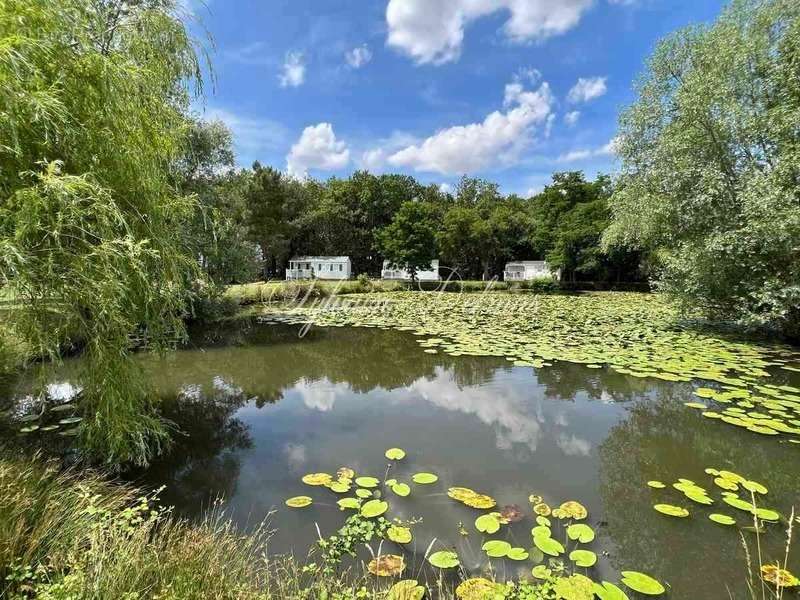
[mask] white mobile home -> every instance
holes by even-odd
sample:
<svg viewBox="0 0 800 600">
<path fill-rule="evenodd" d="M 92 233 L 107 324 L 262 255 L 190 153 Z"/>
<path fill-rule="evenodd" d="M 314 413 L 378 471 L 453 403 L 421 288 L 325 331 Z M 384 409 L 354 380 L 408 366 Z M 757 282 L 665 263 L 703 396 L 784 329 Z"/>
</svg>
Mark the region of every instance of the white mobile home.
<svg viewBox="0 0 800 600">
<path fill-rule="evenodd" d="M 411 281 L 411 275 L 408 269 L 394 266 L 388 261 L 384 261 L 381 274 L 381 278 L 385 280 L 394 280 Z M 416 277 L 418 281 L 440 281 L 439 268 L 439 260 L 437 259 L 432 261 L 429 270 L 420 270 L 416 272 Z"/>
<path fill-rule="evenodd" d="M 504 277 L 504 281 L 526 281 L 540 278 L 551 277 L 554 279 L 559 279 L 558 273 L 552 271 L 546 261 L 516 261 L 505 264 Z"/>
<path fill-rule="evenodd" d="M 307 256 L 303 257 L 294 257 L 290 259 L 289 267 L 286 271 L 286 280 L 299 280 L 310 279 L 333 280 L 345 280 L 350 278 L 351 274 L 351 262 L 348 256 Z"/>
</svg>

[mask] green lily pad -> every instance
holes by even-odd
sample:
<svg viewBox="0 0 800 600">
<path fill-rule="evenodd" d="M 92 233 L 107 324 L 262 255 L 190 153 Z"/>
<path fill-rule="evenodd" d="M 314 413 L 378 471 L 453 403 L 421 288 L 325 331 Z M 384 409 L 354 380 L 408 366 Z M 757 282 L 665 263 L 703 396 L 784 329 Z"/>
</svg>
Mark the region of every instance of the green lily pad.
<svg viewBox="0 0 800 600">
<path fill-rule="evenodd" d="M 285 501 L 286 505 L 291 508 L 303 508 L 311 505 L 313 501 L 311 497 L 305 496 L 299 496 L 290 498 Z"/>
<path fill-rule="evenodd" d="M 654 489 L 662 489 L 666 488 L 666 484 L 660 481 L 654 480 L 646 482 L 648 486 Z"/>
<path fill-rule="evenodd" d="M 438 481 L 438 476 L 432 473 L 422 472 L 423 473 L 418 473 L 412 476 L 412 481 L 417 484 L 432 484 Z"/>
<path fill-rule="evenodd" d="M 591 551 L 583 549 L 575 549 L 569 555 L 569 559 L 575 563 L 579 567 L 589 568 L 595 565 L 597 561 L 597 555 Z"/>
<path fill-rule="evenodd" d="M 591 527 L 582 523 L 570 525 L 567 529 L 567 534 L 570 539 L 584 544 L 589 543 L 595 539 L 595 533 Z"/>
<path fill-rule="evenodd" d="M 360 499 L 354 498 L 343 498 L 337 501 L 338 506 L 343 510 L 348 509 L 360 509 L 361 503 Z"/>
<path fill-rule="evenodd" d="M 428 562 L 433 566 L 440 569 L 446 569 L 458 567 L 460 563 L 458 556 L 455 552 L 449 551 L 439 551 L 432 554 L 428 557 Z"/>
<path fill-rule="evenodd" d="M 545 554 L 551 556 L 559 556 L 565 552 L 563 545 L 558 541 L 551 537 L 539 536 L 534 536 L 533 541 L 535 546 Z"/>
<path fill-rule="evenodd" d="M 672 505 L 666 504 L 658 504 L 654 506 L 655 510 L 663 514 L 670 516 L 682 518 L 689 516 L 689 511 L 684 508 Z"/>
<path fill-rule="evenodd" d="M 398 461 L 403 459 L 406 455 L 405 451 L 399 448 L 390 448 L 385 453 L 385 457 L 390 460 Z"/>
<path fill-rule="evenodd" d="M 356 490 L 355 489 L 355 494 L 360 498 L 362 499 L 371 498 L 373 494 L 372 492 L 367 489 L 360 488 Z"/>
<path fill-rule="evenodd" d="M 508 542 L 501 540 L 491 540 L 486 542 L 482 545 L 482 549 L 486 552 L 487 556 L 494 558 L 499 558 L 507 556 L 512 547 Z"/>
<path fill-rule="evenodd" d="M 506 556 L 508 559 L 516 561 L 523 561 L 528 559 L 529 555 L 528 551 L 523 548 L 517 547 L 512 547 L 508 552 Z"/>
<path fill-rule="evenodd" d="M 602 581 L 602 584 L 595 583 L 593 587 L 594 592 L 600 600 L 629 600 L 628 596 L 617 586 L 609 582 Z"/>
<path fill-rule="evenodd" d="M 395 543 L 404 544 L 410 543 L 412 540 L 412 533 L 410 528 L 397 525 L 391 525 L 388 529 L 386 534 L 389 539 Z"/>
<path fill-rule="evenodd" d="M 658 595 L 663 594 L 666 590 L 662 584 L 650 576 L 640 572 L 632 571 L 622 571 L 622 583 L 633 590 L 646 595 Z"/>
<path fill-rule="evenodd" d="M 388 502 L 375 499 L 367 502 L 361 506 L 361 515 L 367 518 L 373 518 L 384 514 L 388 509 Z"/>
<path fill-rule="evenodd" d="M 425 588 L 418 583 L 417 580 L 401 580 L 392 586 L 389 591 L 387 600 L 422 600 L 425 594 Z"/>
<path fill-rule="evenodd" d="M 355 483 L 360 487 L 365 488 L 376 488 L 381 483 L 376 477 L 363 476 L 355 479 Z"/>
<path fill-rule="evenodd" d="M 397 496 L 405 497 L 410 494 L 411 489 L 409 485 L 404 483 L 398 483 L 390 487 Z"/>
<path fill-rule="evenodd" d="M 709 515 L 709 519 L 714 522 L 719 524 L 728 526 L 735 525 L 736 521 L 732 517 L 722 514 L 714 513 Z"/>
<path fill-rule="evenodd" d="M 479 532 L 491 534 L 496 533 L 500 528 L 500 520 L 494 515 L 497 513 L 489 513 L 491 514 L 486 514 L 479 517 L 475 520 L 475 527 Z"/>
<path fill-rule="evenodd" d="M 535 578 L 544 580 L 548 580 L 552 576 L 552 572 L 549 568 L 544 565 L 539 564 L 533 567 L 531 574 Z"/>
</svg>

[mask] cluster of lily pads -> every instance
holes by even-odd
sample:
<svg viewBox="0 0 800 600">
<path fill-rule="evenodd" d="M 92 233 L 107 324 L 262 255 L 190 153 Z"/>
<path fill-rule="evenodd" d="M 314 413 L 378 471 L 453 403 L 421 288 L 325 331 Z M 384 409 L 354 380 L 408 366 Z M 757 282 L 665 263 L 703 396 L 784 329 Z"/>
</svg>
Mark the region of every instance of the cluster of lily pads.
<svg viewBox="0 0 800 600">
<path fill-rule="evenodd" d="M 65 402 L 55 403 L 44 402 L 37 406 L 35 410 L 21 416 L 14 414 L 17 408 L 12 408 L 7 417 L 20 425 L 19 434 L 30 434 L 36 432 L 50 433 L 54 432 L 61 436 L 69 437 L 79 435 L 79 424 L 83 418 L 76 415 L 77 407 L 75 402 L 71 399 Z"/>
<path fill-rule="evenodd" d="M 713 479 L 714 486 L 719 489 L 722 502 L 729 506 L 747 514 L 742 529 L 760 533 L 765 525 L 779 522 L 785 518 L 777 510 L 759 506 L 759 499 L 768 495 L 768 488 L 761 483 L 744 477 L 731 471 L 707 467 L 704 472 Z M 713 506 L 715 502 L 708 490 L 688 478 L 680 478 L 670 486 L 681 493 L 686 499 L 703 506 Z M 793 587 L 800 586 L 800 580 L 790 572 L 775 565 L 764 565 L 761 570 L 762 579 L 779 587 Z M 691 511 L 684 506 L 668 503 L 656 503 L 653 508 L 661 514 L 678 518 L 688 518 Z M 737 518 L 723 513 L 713 512 L 708 515 L 708 519 L 717 524 L 727 527 L 737 526 Z M 667 484 L 657 480 L 650 480 L 646 485 L 655 490 L 668 490 Z M 747 498 L 740 497 L 739 492 L 743 492 Z"/>
<path fill-rule="evenodd" d="M 595 539 L 595 531 L 586 521 L 589 514 L 585 506 L 574 500 L 564 502 L 553 508 L 539 495 L 531 494 L 529 498 L 531 509 L 529 515 L 536 523 L 531 532 L 531 547 L 516 547 L 504 539 L 493 537 L 504 527 L 524 519 L 526 515 L 521 508 L 513 505 L 498 507 L 497 499 L 468 487 L 448 487 L 447 497 L 478 512 L 474 521 L 474 529 L 485 536 L 481 548 L 488 559 L 506 559 L 519 562 L 532 561 L 531 577 L 543 584 L 551 584 L 558 598 L 569 600 L 591 600 L 596 596 L 603 600 L 626 600 L 629 596 L 616 584 L 608 581 L 594 582 L 588 575 L 598 561 L 598 556 L 589 546 Z M 438 476 L 428 472 L 413 473 L 405 483 L 389 475 L 407 455 L 401 448 L 391 448 L 384 454 L 391 462 L 383 480 L 369 475 L 358 475 L 350 467 L 340 467 L 335 474 L 311 472 L 300 479 L 306 485 L 325 489 L 343 497 L 336 502 L 342 511 L 357 511 L 361 518 L 382 520 L 390 510 L 391 495 L 403 498 L 413 493 L 413 486 L 429 486 L 438 483 Z M 457 597 L 463 600 L 476 600 L 489 597 L 507 597 L 501 593 L 514 584 L 500 584 L 482 577 L 471 577 L 460 583 L 456 590 Z M 406 570 L 406 560 L 403 554 L 382 553 L 367 563 L 367 571 L 378 577 L 398 577 Z M 662 584 L 647 574 L 635 571 L 622 571 L 620 582 L 629 589 L 647 595 L 659 595 L 667 591 Z M 432 567 L 445 571 L 462 567 L 461 557 L 451 546 L 434 552 L 432 543 L 424 557 Z M 394 519 L 381 536 L 402 548 L 415 538 L 411 528 L 418 523 Z M 422 598 L 426 589 L 412 578 L 398 581 L 391 589 L 389 599 Z M 289 508 L 300 509 L 310 506 L 314 501 L 310 495 L 288 498 L 285 503 Z M 461 526 L 463 536 L 470 533 Z"/>
<path fill-rule="evenodd" d="M 266 319 L 290 323 L 313 323 L 318 325 L 391 328 L 413 332 L 426 353 L 504 357 L 515 365 L 542 368 L 552 365 L 555 360 L 582 364 L 591 368 L 607 368 L 636 378 L 653 378 L 674 382 L 713 382 L 722 388 L 705 393 L 704 398 L 717 404 L 736 400 L 748 403 L 719 412 L 703 403 L 704 414 L 764 435 L 800 435 L 800 388 L 769 384 L 773 371 L 800 372 L 800 354 L 790 346 L 760 344 L 729 339 L 714 332 L 684 325 L 674 307 L 661 296 L 629 293 L 548 296 L 499 293 L 465 295 L 395 292 L 377 295 L 370 304 L 342 301 L 321 306 L 308 305 L 293 308 L 287 313 L 276 307 Z M 734 408 L 744 411 L 759 407 L 757 414 L 745 414 Z"/>
</svg>

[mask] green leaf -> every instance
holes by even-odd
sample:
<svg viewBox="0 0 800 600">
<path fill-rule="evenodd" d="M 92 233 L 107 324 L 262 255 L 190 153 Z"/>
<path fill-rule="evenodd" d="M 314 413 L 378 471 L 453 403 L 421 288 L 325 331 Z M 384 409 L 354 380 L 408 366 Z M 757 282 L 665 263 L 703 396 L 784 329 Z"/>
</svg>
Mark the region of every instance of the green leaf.
<svg viewBox="0 0 800 600">
<path fill-rule="evenodd" d="M 412 476 L 412 482 L 419 484 L 432 484 L 438 481 L 438 476 L 432 473 L 422 472 L 423 473 L 418 473 Z"/>
<path fill-rule="evenodd" d="M 490 558 L 499 558 L 507 556 L 510 551 L 511 551 L 512 547 L 508 542 L 501 540 L 492 540 L 485 542 L 482 546 L 482 551 L 483 549 Z"/>
<path fill-rule="evenodd" d="M 440 569 L 446 569 L 458 567 L 460 563 L 458 556 L 454 551 L 439 551 L 432 554 L 428 557 L 428 560 L 431 565 Z"/>
<path fill-rule="evenodd" d="M 375 499 L 367 502 L 361 507 L 361 515 L 367 518 L 373 518 L 384 514 L 388 509 L 388 502 Z"/>
<path fill-rule="evenodd" d="M 385 457 L 390 460 L 398 461 L 403 459 L 406 455 L 405 451 L 399 448 L 390 448 L 385 453 Z"/>
<path fill-rule="evenodd" d="M 664 586 L 659 582 L 648 575 L 634 571 L 621 571 L 622 583 L 633 590 L 646 595 L 659 595 L 665 592 Z"/>
<path fill-rule="evenodd" d="M 586 568 L 591 567 L 597 563 L 597 557 L 595 553 L 591 551 L 582 549 L 573 550 L 569 555 L 569 559 L 574 562 L 577 566 Z"/>
</svg>

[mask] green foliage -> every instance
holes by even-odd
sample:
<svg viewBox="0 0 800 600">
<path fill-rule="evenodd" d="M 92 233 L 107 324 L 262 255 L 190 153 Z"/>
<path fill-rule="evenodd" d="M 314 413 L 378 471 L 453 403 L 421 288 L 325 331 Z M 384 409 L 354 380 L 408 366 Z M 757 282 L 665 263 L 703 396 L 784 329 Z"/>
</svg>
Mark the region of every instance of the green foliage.
<svg viewBox="0 0 800 600">
<path fill-rule="evenodd" d="M 321 572 L 325 575 L 331 576 L 341 569 L 341 563 L 345 556 L 355 557 L 357 548 L 372 541 L 376 537 L 384 538 L 392 523 L 383 517 L 368 518 L 358 512 L 348 518 L 337 533 L 319 541 L 318 545 L 322 552 L 323 562 Z"/>
<path fill-rule="evenodd" d="M 63 345 L 83 345 L 87 358 L 83 375 L 87 415 L 80 435 L 86 453 L 112 464 L 131 461 L 144 464 L 168 437 L 149 402 L 144 380 L 128 358 L 131 346 L 164 347 L 182 335 L 181 315 L 185 312 L 188 282 L 196 277 L 196 268 L 186 249 L 180 231 L 194 211 L 194 203 L 176 193 L 170 172 L 182 149 L 191 81 L 197 81 L 198 67 L 194 49 L 182 22 L 174 16 L 171 2 L 151 1 L 141 3 L 31 0 L 0 0 L 0 86 L 3 110 L 0 133 L 0 281 L 6 281 L 18 300 L 8 311 L 16 333 L 39 356 L 57 357 Z"/>
<path fill-rule="evenodd" d="M 744 325 L 774 327 L 794 336 L 800 334 L 800 202 L 798 194 L 798 169 L 800 150 L 796 129 L 800 107 L 800 88 L 796 77 L 800 56 L 800 4 L 791 0 L 734 0 L 713 26 L 685 28 L 663 41 L 657 48 L 638 87 L 638 100 L 622 115 L 618 148 L 624 171 L 611 203 L 614 219 L 604 238 L 607 246 L 643 248 L 653 253 L 660 266 L 659 285 L 688 305 L 699 306 L 712 316 L 736 320 Z"/>
<path fill-rule="evenodd" d="M 437 211 L 431 204 L 412 200 L 402 204 L 389 225 L 379 232 L 378 239 L 380 248 L 384 256 L 391 264 L 408 270 L 413 280 L 416 280 L 416 271 L 429 269 L 432 261 L 437 257 L 436 229 Z"/>
</svg>

